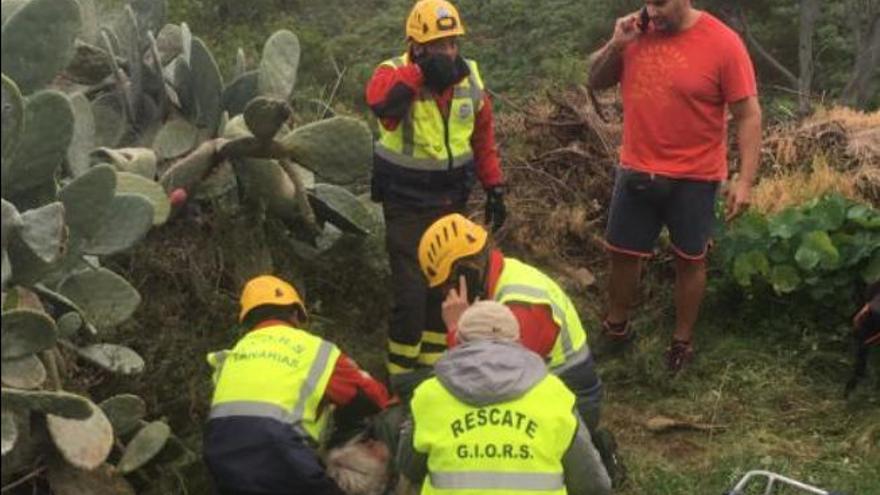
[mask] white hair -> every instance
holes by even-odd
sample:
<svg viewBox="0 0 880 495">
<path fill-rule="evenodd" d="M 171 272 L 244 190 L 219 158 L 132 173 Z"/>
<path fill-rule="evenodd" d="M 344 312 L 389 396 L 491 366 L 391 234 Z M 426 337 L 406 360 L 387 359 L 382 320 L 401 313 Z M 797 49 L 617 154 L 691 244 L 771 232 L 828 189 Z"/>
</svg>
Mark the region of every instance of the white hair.
<svg viewBox="0 0 880 495">
<path fill-rule="evenodd" d="M 373 440 L 364 440 L 359 436 L 354 438 L 342 446 L 329 451 L 326 459 L 327 473 L 347 495 L 384 495 L 389 479 L 387 466 L 390 453 L 383 443 Z"/>
</svg>

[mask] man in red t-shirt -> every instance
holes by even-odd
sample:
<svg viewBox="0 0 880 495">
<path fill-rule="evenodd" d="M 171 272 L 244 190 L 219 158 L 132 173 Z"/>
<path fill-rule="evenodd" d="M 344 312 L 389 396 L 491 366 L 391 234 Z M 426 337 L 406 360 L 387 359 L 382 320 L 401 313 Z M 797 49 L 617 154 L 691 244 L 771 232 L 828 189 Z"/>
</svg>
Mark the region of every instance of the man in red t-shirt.
<svg viewBox="0 0 880 495">
<path fill-rule="evenodd" d="M 705 257 L 714 221 L 715 198 L 719 183 L 727 179 L 727 109 L 731 112 L 737 131 L 740 162 L 739 179 L 728 189 L 726 217 L 733 218 L 748 205 L 752 183 L 758 170 L 761 134 L 761 115 L 753 66 L 739 36 L 715 17 L 692 7 L 691 0 L 647 0 L 643 11 L 618 19 L 612 39 L 591 57 L 589 85 L 598 90 L 621 84 L 624 112 L 623 142 L 606 233 L 607 246 L 611 254 L 610 305 L 602 331 L 610 349 L 631 342 L 635 335 L 628 325 L 629 309 L 636 292 L 643 258 L 650 257 L 662 226 L 667 227 L 676 256 L 676 326 L 667 354 L 667 366 L 675 373 L 693 357 L 692 337 L 706 283 Z"/>
<path fill-rule="evenodd" d="M 378 121 L 379 137 L 375 144 L 372 183 L 372 200 L 382 203 L 386 227 L 386 243 L 392 275 L 393 306 L 388 335 L 388 368 L 393 389 L 404 397 L 424 378 L 445 350 L 445 333 L 440 315 L 440 296 L 434 291 L 428 291 L 419 269 L 416 250 L 421 234 L 432 222 L 448 213 L 464 211 L 472 187 L 478 179 L 486 194 L 485 222 L 499 229 L 506 216 L 502 190 L 503 177 L 494 135 L 492 106 L 475 61 L 463 58 L 459 52 L 458 39 L 466 32 L 455 6 L 445 0 L 420 0 L 413 5 L 406 24 L 407 48 L 401 55 L 381 62 L 366 87 L 366 100 Z"/>
</svg>

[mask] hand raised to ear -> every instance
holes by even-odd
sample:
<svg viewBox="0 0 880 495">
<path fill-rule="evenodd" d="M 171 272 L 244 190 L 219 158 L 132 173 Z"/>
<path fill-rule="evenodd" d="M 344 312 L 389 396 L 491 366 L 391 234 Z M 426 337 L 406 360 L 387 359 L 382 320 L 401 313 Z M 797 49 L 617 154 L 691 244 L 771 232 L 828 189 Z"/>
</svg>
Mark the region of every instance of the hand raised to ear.
<svg viewBox="0 0 880 495">
<path fill-rule="evenodd" d="M 459 277 L 459 287 L 457 291 L 455 288 L 450 289 L 441 307 L 443 321 L 447 329 L 456 328 L 459 319 L 465 310 L 469 307 L 466 278 L 463 275 Z"/>
</svg>

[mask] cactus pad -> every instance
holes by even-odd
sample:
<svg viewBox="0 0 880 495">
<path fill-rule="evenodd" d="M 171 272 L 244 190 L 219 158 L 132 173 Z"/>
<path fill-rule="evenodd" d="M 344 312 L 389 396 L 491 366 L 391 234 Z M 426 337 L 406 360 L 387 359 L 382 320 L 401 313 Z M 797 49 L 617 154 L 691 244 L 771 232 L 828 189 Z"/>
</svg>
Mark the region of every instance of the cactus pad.
<svg viewBox="0 0 880 495">
<path fill-rule="evenodd" d="M 279 30 L 271 35 L 264 46 L 259 67 L 258 91 L 260 95 L 269 96 L 285 101 L 291 100 L 296 81 L 298 67 L 300 56 L 300 44 L 296 34 L 286 30 Z"/>
<path fill-rule="evenodd" d="M 361 202 L 358 198 L 345 189 L 336 185 L 318 183 L 309 193 L 309 199 L 318 218 L 332 223 L 345 232 L 361 235 L 366 235 L 370 233 L 370 228 L 373 222 L 372 215 Z"/>
<path fill-rule="evenodd" d="M 86 318 L 99 328 L 113 327 L 128 319 L 140 303 L 141 299 L 139 293 L 123 278 L 117 274 L 104 268 L 77 273 L 67 278 L 58 289 L 61 294 L 68 298 L 82 310 Z"/>
<path fill-rule="evenodd" d="M 67 229 L 64 222 L 64 205 L 60 202 L 54 202 L 36 209 L 28 210 L 21 214 L 22 224 L 19 234 L 22 240 L 40 260 L 46 263 L 52 263 L 56 261 L 66 252 L 67 242 Z"/>
<path fill-rule="evenodd" d="M 85 85 L 93 85 L 101 83 L 104 79 L 113 74 L 113 64 L 110 58 L 110 54 L 102 48 L 77 40 L 75 44 L 75 54 L 72 60 L 64 72 L 64 76 L 74 82 Z"/>
<path fill-rule="evenodd" d="M 198 117 L 195 123 L 201 128 L 216 132 L 222 111 L 221 100 L 223 89 L 223 82 L 216 61 L 202 40 L 198 38 L 193 38 L 191 49 L 190 69 L 192 78 L 191 83 L 198 110 Z"/>
<path fill-rule="evenodd" d="M 92 151 L 92 157 L 99 162 L 105 162 L 113 164 L 118 171 L 134 173 L 149 179 L 154 179 L 156 174 L 158 158 L 156 154 L 152 149 L 146 148 L 121 148 L 117 149 L 105 148 L 100 148 Z"/>
<path fill-rule="evenodd" d="M 122 105 L 122 96 L 114 92 L 101 95 L 92 102 L 92 108 L 95 124 L 95 145 L 109 147 L 116 146 L 122 140 L 127 128 L 124 111 Z"/>
<path fill-rule="evenodd" d="M 40 88 L 51 81 L 69 63 L 74 53 L 74 41 L 80 29 L 81 23 L 79 6 L 75 0 L 31 0 L 4 22 L 2 32 L 2 55 L 0 61 L 2 72 L 14 80 L 24 94 L 28 94 Z"/>
<path fill-rule="evenodd" d="M 18 437 L 18 430 L 15 421 L 15 417 L 13 412 L 5 407 L 4 406 L 0 412 L 0 423 L 2 423 L 2 444 L 0 444 L 0 450 L 4 456 L 14 448 Z"/>
<path fill-rule="evenodd" d="M 15 83 L 4 74 L 2 80 L 2 108 L 2 164 L 3 176 L 7 177 L 7 167 L 20 138 L 23 129 L 24 119 L 24 103 L 19 90 Z"/>
<path fill-rule="evenodd" d="M 113 426 L 114 432 L 118 435 L 126 435 L 139 426 L 141 420 L 146 414 L 146 403 L 139 397 L 132 394 L 121 394 L 109 398 L 99 404 L 99 406 L 104 412 Z"/>
<path fill-rule="evenodd" d="M 143 466 L 157 455 L 165 445 L 168 440 L 171 433 L 169 426 L 165 423 L 161 421 L 154 421 L 143 427 L 132 439 L 127 445 L 117 466 L 120 472 L 126 474 L 131 472 Z"/>
<path fill-rule="evenodd" d="M 116 187 L 116 173 L 111 165 L 96 165 L 61 189 L 58 196 L 65 207 L 65 219 L 70 228 L 79 235 L 86 236 L 93 235 L 101 225 L 97 220 L 101 218 L 112 203 Z"/>
<path fill-rule="evenodd" d="M 149 200 L 153 210 L 153 225 L 161 225 L 166 221 L 170 212 L 170 203 L 164 190 L 158 182 L 135 174 L 123 172 L 117 172 L 117 193 L 139 194 Z"/>
<path fill-rule="evenodd" d="M 180 157 L 190 152 L 197 144 L 198 129 L 186 120 L 181 118 L 173 118 L 167 122 L 162 126 L 153 142 L 153 146 L 160 158 L 167 159 Z"/>
<path fill-rule="evenodd" d="M 188 155 L 171 165 L 160 177 L 159 181 L 167 192 L 180 188 L 191 190 L 204 178 L 217 163 L 217 145 L 219 140 L 205 141 Z"/>
<path fill-rule="evenodd" d="M 3 182 L 3 191 L 21 192 L 36 188 L 53 180 L 55 172 L 64 159 L 73 135 L 74 118 L 71 104 L 65 95 L 56 91 L 41 91 L 25 99 L 24 116 L 24 129 Z"/>
<path fill-rule="evenodd" d="M 29 309 L 15 309 L 2 312 L 2 354 L 2 359 L 6 360 L 26 356 L 50 348 L 56 344 L 57 332 L 55 323 L 50 316 L 42 312 Z"/>
<path fill-rule="evenodd" d="M 224 110 L 228 111 L 231 116 L 235 116 L 243 113 L 249 101 L 258 96 L 258 87 L 259 71 L 248 71 L 237 77 L 229 84 L 224 89 L 222 96 L 222 105 Z"/>
<path fill-rule="evenodd" d="M 281 143 L 287 150 L 294 161 L 311 170 L 321 177 L 335 184 L 350 184 L 367 177 L 372 162 L 372 136 L 366 124 L 358 119 L 347 117 L 335 117 L 296 128 L 281 139 Z"/>
<path fill-rule="evenodd" d="M 120 345 L 101 343 L 75 349 L 77 354 L 84 359 L 110 372 L 126 375 L 132 375 L 141 373 L 144 368 L 144 362 L 140 355 L 129 348 Z"/>
<path fill-rule="evenodd" d="M 275 136 L 291 115 L 291 110 L 289 106 L 285 101 L 261 96 L 256 98 L 249 102 L 244 111 L 244 117 L 246 125 L 255 138 L 264 141 L 272 139 Z"/>
<path fill-rule="evenodd" d="M 56 323 L 59 337 L 69 339 L 75 337 L 84 324 L 84 322 L 80 314 L 75 311 L 70 311 L 57 318 Z"/>
<path fill-rule="evenodd" d="M 64 459 L 74 466 L 87 470 L 95 469 L 104 462 L 112 449 L 114 437 L 112 427 L 106 416 L 100 408 L 88 401 L 92 414 L 86 419 L 70 419 L 53 415 L 47 415 L 47 426 L 52 439 Z"/>
<path fill-rule="evenodd" d="M 82 470 L 60 460 L 50 463 L 47 479 L 53 495 L 136 495 L 135 491 L 122 475 L 118 473 L 116 469 L 105 463 L 92 470 Z"/>
<path fill-rule="evenodd" d="M 90 167 L 89 155 L 95 144 L 96 125 L 91 104 L 83 94 L 77 93 L 70 98 L 74 119 L 74 123 L 72 139 L 67 151 L 67 161 L 70 173 L 74 178 L 84 174 Z"/>
<path fill-rule="evenodd" d="M 2 388 L 2 401 L 5 406 L 24 409 L 71 419 L 86 419 L 92 415 L 94 405 L 86 397 L 62 391 L 30 391 L 7 388 Z"/>
<path fill-rule="evenodd" d="M 154 214 L 153 207 L 147 198 L 139 194 L 131 194 L 117 193 L 102 216 L 94 219 L 100 224 L 93 234 L 84 237 L 86 242 L 82 247 L 82 251 L 87 254 L 98 255 L 108 255 L 127 250 L 143 239 L 153 224 Z"/>
<path fill-rule="evenodd" d="M 2 381 L 3 385 L 21 389 L 32 390 L 40 387 L 44 382 L 47 376 L 46 370 L 39 358 L 32 354 L 18 358 L 9 360 L 3 360 L 2 365 Z"/>
</svg>

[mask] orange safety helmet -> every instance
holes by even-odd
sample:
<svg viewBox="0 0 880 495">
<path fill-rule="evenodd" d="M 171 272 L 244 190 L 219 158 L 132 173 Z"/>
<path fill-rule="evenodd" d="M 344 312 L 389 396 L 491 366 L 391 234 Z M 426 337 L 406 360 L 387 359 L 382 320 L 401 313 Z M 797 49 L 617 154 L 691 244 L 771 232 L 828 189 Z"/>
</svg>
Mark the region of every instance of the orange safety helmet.
<svg viewBox="0 0 880 495">
<path fill-rule="evenodd" d="M 465 31 L 458 11 L 451 3 L 445 0 L 419 0 L 414 5 L 408 17 L 406 24 L 406 39 L 422 44 L 445 37 L 464 35 Z"/>
<path fill-rule="evenodd" d="M 274 276 L 268 275 L 262 275 L 251 279 L 246 284 L 241 295 L 239 321 L 243 322 L 248 313 L 254 308 L 265 305 L 287 306 L 296 305 L 302 310 L 303 314 L 307 315 L 302 298 L 292 285 Z"/>
<path fill-rule="evenodd" d="M 431 288 L 437 287 L 444 283 L 450 276 L 452 266 L 456 261 L 480 252 L 486 245 L 488 234 L 484 228 L 458 213 L 453 213 L 445 216 L 437 220 L 426 230 L 421 238 L 418 249 L 418 257 L 420 266 Z"/>
</svg>

